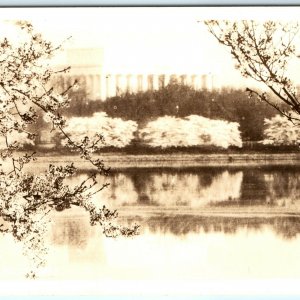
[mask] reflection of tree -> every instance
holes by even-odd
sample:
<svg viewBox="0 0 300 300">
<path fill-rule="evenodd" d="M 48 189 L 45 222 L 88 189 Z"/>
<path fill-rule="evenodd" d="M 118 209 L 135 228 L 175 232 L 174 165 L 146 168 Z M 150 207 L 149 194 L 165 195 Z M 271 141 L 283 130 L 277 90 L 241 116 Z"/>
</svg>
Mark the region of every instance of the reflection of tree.
<svg viewBox="0 0 300 300">
<path fill-rule="evenodd" d="M 242 181 L 242 172 L 229 173 L 228 171 L 219 171 L 218 173 L 208 174 L 204 172 L 194 173 L 164 173 L 160 175 L 154 173 L 151 177 L 151 184 L 152 190 L 146 189 L 153 202 L 157 203 L 161 206 L 179 206 L 181 205 L 193 207 L 198 207 L 203 206 L 211 202 L 220 201 L 228 199 L 234 199 L 239 197 L 241 183 Z"/>
<path fill-rule="evenodd" d="M 174 206 L 200 207 L 211 202 L 216 202 L 228 200 L 232 201 L 240 197 L 240 192 L 243 175 L 242 171 L 236 172 L 231 172 L 219 170 L 200 170 L 196 171 L 188 170 L 157 170 L 133 169 L 123 173 L 114 174 L 112 178 L 112 185 L 103 193 L 101 193 L 101 197 L 106 199 L 106 203 L 118 205 L 150 205 L 165 206 L 169 207 Z M 118 179 L 118 184 L 113 183 Z"/>
<path fill-rule="evenodd" d="M 243 170 L 243 181 L 241 185 L 241 195 L 235 204 L 243 206 L 263 205 L 284 206 L 297 205 L 298 201 L 300 198 L 300 182 L 299 171 L 292 168 L 279 169 L 275 167 L 270 167 L 266 168 L 247 168 Z M 234 204 L 231 198 L 226 201 L 220 201 L 210 204 L 214 206 L 230 206 Z"/>
<path fill-rule="evenodd" d="M 243 206 L 268 205 L 279 206 L 297 205 L 300 197 L 300 180 L 299 171 L 292 168 L 265 167 L 261 168 L 246 168 L 242 170 L 226 170 L 215 168 L 205 169 L 178 169 L 174 170 L 166 169 L 133 169 L 116 172 L 111 175 L 111 184 L 109 188 L 104 190 L 98 197 L 107 205 L 122 206 L 139 205 L 144 206 L 151 205 L 167 207 L 182 206 L 194 208 L 207 205 L 212 206 L 232 206 L 236 205 Z M 74 184 L 79 181 L 79 177 L 74 177 Z M 99 176 L 98 181 L 101 181 Z"/>
<path fill-rule="evenodd" d="M 120 205 L 132 205 L 138 203 L 138 199 L 139 195 L 136 191 L 136 188 L 133 181 L 126 174 L 122 173 L 115 173 L 111 172 L 110 177 L 110 186 L 106 189 L 101 192 L 101 194 L 97 195 L 98 200 L 107 205 L 111 205 L 115 206 Z M 102 182 L 101 181 L 100 177 L 98 181 Z"/>
<path fill-rule="evenodd" d="M 130 177 L 131 177 L 132 182 L 134 189 L 136 192 L 138 196 L 138 204 L 145 205 L 151 205 L 151 199 L 147 193 L 147 185 L 151 184 L 144 176 L 146 175 L 145 173 L 142 177 L 141 174 L 136 173 L 132 173 Z"/>
<path fill-rule="evenodd" d="M 275 220 L 274 221 L 273 226 L 275 230 L 278 234 L 283 236 L 284 238 L 289 239 L 296 237 L 300 232 L 300 222 L 299 217 L 291 217 L 287 218 L 278 218 Z"/>
<path fill-rule="evenodd" d="M 265 203 L 266 195 L 266 183 L 262 172 L 258 169 L 254 169 L 250 168 L 252 169 L 245 169 L 243 172 L 244 176 L 243 177 L 243 181 L 241 191 L 241 197 L 239 203 L 239 205 L 254 205 L 263 204 Z"/>
<path fill-rule="evenodd" d="M 298 171 L 288 170 L 279 170 L 269 173 L 265 173 L 264 175 L 267 187 L 267 202 L 273 205 L 284 206 L 289 206 L 293 205 L 294 206 L 298 204 L 300 197 L 300 180 Z"/>
<path fill-rule="evenodd" d="M 161 215 L 159 216 L 154 216 L 141 220 L 141 218 L 136 219 L 132 218 L 130 219 L 131 223 L 137 221 L 143 224 L 143 228 L 149 228 L 151 232 L 158 233 L 171 233 L 175 235 L 186 235 L 190 233 L 195 233 L 199 234 L 203 233 L 220 232 L 227 234 L 235 234 L 239 229 L 256 230 L 261 230 L 267 226 L 271 227 L 278 235 L 286 239 L 295 238 L 300 232 L 300 219 L 298 216 L 282 217 L 237 217 L 215 216 L 176 215 L 169 216 L 165 215 Z"/>
</svg>

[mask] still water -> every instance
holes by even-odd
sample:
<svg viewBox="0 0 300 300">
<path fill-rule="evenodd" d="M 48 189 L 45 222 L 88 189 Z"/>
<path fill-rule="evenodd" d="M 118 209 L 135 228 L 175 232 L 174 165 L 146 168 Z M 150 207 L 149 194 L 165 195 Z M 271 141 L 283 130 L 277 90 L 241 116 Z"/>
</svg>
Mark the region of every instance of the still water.
<svg viewBox="0 0 300 300">
<path fill-rule="evenodd" d="M 79 209 L 72 209 L 56 214 L 48 238 L 50 246 L 46 267 L 41 271 L 39 276 L 44 279 L 102 279 L 133 280 L 137 279 L 158 280 L 174 279 L 179 280 L 256 278 L 300 278 L 300 168 L 295 166 L 210 168 L 131 168 L 114 171 L 109 178 L 98 178 L 111 183 L 109 187 L 99 194 L 96 200 L 108 206 L 119 210 L 121 223 L 140 223 L 142 233 L 137 237 L 112 239 L 103 237 L 98 227 L 90 227 L 87 215 Z M 18 249 L 9 238 L 1 240 L 0 247 L 12 247 L 8 257 L 0 257 L 1 278 L 14 278 L 24 263 Z M 86 175 L 83 173 L 72 179 L 74 184 Z"/>
</svg>

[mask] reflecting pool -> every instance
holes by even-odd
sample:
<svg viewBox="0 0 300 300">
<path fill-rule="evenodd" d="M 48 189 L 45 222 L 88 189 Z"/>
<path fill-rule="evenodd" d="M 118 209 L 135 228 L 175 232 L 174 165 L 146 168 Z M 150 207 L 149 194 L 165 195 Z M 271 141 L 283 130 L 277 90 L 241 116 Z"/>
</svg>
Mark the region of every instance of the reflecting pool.
<svg viewBox="0 0 300 300">
<path fill-rule="evenodd" d="M 96 196 L 94 200 L 119 211 L 119 222 L 127 224 L 137 223 L 141 225 L 141 235 L 131 238 L 120 238 L 112 239 L 103 237 L 99 228 L 90 226 L 87 214 L 80 209 L 74 208 L 56 213 L 47 239 L 50 246 L 46 265 L 38 275 L 43 279 L 108 279 L 133 280 L 137 279 L 158 280 L 174 279 L 178 280 L 262 278 L 300 278 L 300 168 L 291 166 L 265 166 L 257 167 L 138 168 L 130 168 L 113 171 L 109 177 L 97 178 L 102 182 L 110 182 L 110 186 Z M 20 248 L 11 238 L 1 238 L 0 249 L 11 249 L 6 257 L 0 257 L 0 273 L 2 278 L 21 278 L 24 274 L 25 263 L 22 259 Z M 87 174 L 83 172 L 69 181 L 74 185 Z"/>
</svg>

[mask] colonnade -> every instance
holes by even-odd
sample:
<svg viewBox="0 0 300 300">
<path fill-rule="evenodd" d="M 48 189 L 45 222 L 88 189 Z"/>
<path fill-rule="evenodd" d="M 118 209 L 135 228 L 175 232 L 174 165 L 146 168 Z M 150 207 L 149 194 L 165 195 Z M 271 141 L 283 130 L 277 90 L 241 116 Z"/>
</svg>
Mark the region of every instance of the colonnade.
<svg viewBox="0 0 300 300">
<path fill-rule="evenodd" d="M 110 74 L 77 75 L 73 74 L 68 76 L 64 76 L 59 79 L 60 84 L 62 88 L 66 88 L 66 85 L 76 78 L 82 88 L 86 89 L 89 98 L 93 100 L 101 99 L 103 101 L 110 97 L 117 96 L 127 92 L 132 93 L 150 90 L 157 90 L 168 85 L 170 83 L 176 83 L 188 85 L 198 90 L 204 89 L 211 90 L 213 89 L 213 76 L 209 74 L 198 75 L 194 74 L 191 75 L 185 74 Z"/>
</svg>

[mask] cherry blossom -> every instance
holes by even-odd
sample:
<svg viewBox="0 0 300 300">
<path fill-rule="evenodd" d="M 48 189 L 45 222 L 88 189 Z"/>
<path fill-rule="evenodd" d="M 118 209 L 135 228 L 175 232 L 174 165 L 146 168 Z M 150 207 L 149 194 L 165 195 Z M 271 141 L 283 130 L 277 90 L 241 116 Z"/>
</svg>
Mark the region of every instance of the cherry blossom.
<svg viewBox="0 0 300 300">
<path fill-rule="evenodd" d="M 44 235 L 47 231 L 51 220 L 51 212 L 64 210 L 74 206 L 80 207 L 89 213 L 91 225 L 100 225 L 105 236 L 110 237 L 115 237 L 119 235 L 130 236 L 138 233 L 138 225 L 129 228 L 114 224 L 115 219 L 119 216 L 117 212 L 95 203 L 93 196 L 107 187 L 109 183 L 98 184 L 96 180 L 96 174 L 107 174 L 109 170 L 100 158 L 93 158 L 93 153 L 99 138 L 100 134 L 88 143 L 84 140 L 74 142 L 72 138 L 65 130 L 65 118 L 61 115 L 60 110 L 68 106 L 71 99 L 68 98 L 67 93 L 77 83 L 71 84 L 63 93 L 58 93 L 51 84 L 53 76 L 68 71 L 68 68 L 61 70 L 55 70 L 50 67 L 50 60 L 61 45 L 55 46 L 43 38 L 41 34 L 36 32 L 30 23 L 19 20 L 16 24 L 16 30 L 19 34 L 18 38 L 11 41 L 7 38 L 1 39 L 0 44 L 0 136 L 2 148 L 0 152 L 0 211 L 1 217 L 0 232 L 4 234 L 10 234 L 18 241 L 23 243 L 25 253 L 31 260 L 32 265 L 27 275 L 34 279 L 37 269 L 46 263 L 47 246 L 44 240 Z M 81 158 L 89 162 L 93 170 L 78 186 L 69 186 L 66 180 L 77 172 L 77 168 L 72 164 L 61 166 L 49 165 L 44 173 L 32 173 L 29 165 L 34 163 L 36 157 L 35 152 L 27 153 L 20 152 L 20 143 L 34 143 L 35 133 L 32 129 L 39 115 L 43 115 L 46 120 L 51 124 L 53 130 L 58 131 L 68 141 L 68 146 L 78 153 Z"/>
<path fill-rule="evenodd" d="M 277 102 L 272 101 L 266 92 L 262 92 L 247 88 L 250 96 L 254 96 L 260 100 L 265 102 L 272 106 L 291 121 L 295 120 L 299 120 L 300 108 L 300 103 L 295 86 L 291 79 L 286 75 L 291 58 L 295 56 L 295 39 L 298 33 L 298 24 L 295 22 L 284 23 L 272 21 L 262 22 L 257 22 L 253 20 L 234 21 L 208 20 L 205 23 L 210 33 L 223 45 L 227 46 L 236 62 L 236 66 L 243 76 L 251 78 L 260 83 L 276 96 Z M 280 103 L 285 105 L 296 114 L 292 115 L 281 107 Z"/>
</svg>

